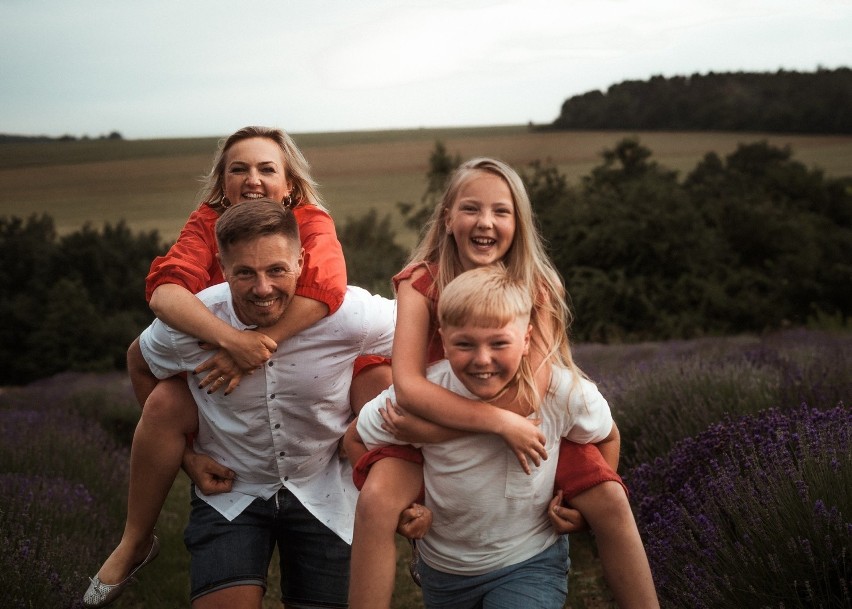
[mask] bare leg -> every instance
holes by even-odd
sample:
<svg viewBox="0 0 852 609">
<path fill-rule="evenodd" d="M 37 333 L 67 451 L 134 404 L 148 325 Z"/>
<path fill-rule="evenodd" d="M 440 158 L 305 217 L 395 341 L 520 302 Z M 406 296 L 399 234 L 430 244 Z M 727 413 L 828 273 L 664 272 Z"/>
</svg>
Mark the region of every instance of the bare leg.
<svg viewBox="0 0 852 609">
<path fill-rule="evenodd" d="M 202 596 L 195 600 L 192 604 L 192 609 L 260 609 L 262 605 L 263 590 L 260 586 L 252 585 L 244 585 L 225 588 Z"/>
<path fill-rule="evenodd" d="M 647 557 L 626 495 L 620 483 L 609 481 L 597 485 L 572 498 L 569 503 L 583 514 L 594 534 L 605 578 L 620 609 L 660 609 Z"/>
<path fill-rule="evenodd" d="M 375 462 L 359 495 L 356 511 L 352 549 L 349 600 L 351 609 L 381 609 L 390 607 L 396 571 L 396 554 L 395 535 L 400 513 L 414 502 L 421 490 L 423 478 L 421 465 L 391 457 Z"/>
<path fill-rule="evenodd" d="M 100 569 L 98 576 L 103 583 L 114 584 L 123 580 L 134 566 L 143 560 L 151 547 L 153 532 L 160 512 L 180 467 L 186 442 L 185 435 L 198 429 L 197 408 L 184 378 L 174 377 L 160 382 L 149 395 L 136 429 L 132 443 L 127 518 L 121 541 Z"/>
<path fill-rule="evenodd" d="M 391 366 L 388 364 L 378 364 L 365 369 L 359 373 L 353 378 L 350 390 L 350 404 L 354 413 L 358 413 L 366 402 L 370 400 L 389 387 L 392 381 L 391 372 Z"/>
</svg>

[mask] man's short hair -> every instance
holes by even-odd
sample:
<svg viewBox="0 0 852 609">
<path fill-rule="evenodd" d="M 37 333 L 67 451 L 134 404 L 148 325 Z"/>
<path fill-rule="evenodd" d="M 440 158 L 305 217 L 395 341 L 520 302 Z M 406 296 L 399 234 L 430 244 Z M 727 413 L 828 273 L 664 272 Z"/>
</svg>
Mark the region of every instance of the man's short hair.
<svg viewBox="0 0 852 609">
<path fill-rule="evenodd" d="M 226 210 L 216 222 L 216 237 L 220 252 L 226 252 L 230 246 L 235 243 L 269 235 L 280 235 L 299 242 L 299 234 L 298 225 L 292 211 L 284 207 L 282 203 L 266 198 L 262 198 L 233 205 Z"/>
</svg>

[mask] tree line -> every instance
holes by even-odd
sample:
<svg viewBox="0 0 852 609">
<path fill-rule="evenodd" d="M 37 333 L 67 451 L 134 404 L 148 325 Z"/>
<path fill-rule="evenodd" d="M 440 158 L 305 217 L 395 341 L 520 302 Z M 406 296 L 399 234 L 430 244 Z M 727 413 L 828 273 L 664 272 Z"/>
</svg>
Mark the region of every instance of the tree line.
<svg viewBox="0 0 852 609">
<path fill-rule="evenodd" d="M 655 76 L 647 81 L 626 81 L 611 86 L 604 92 L 597 90 L 571 97 L 563 103 L 559 116 L 547 129 L 567 129 L 698 130 L 852 134 L 852 114 L 845 109 L 852 107 L 852 69 L 840 68 L 835 70 L 819 69 L 813 73 L 781 70 L 775 73 L 759 73 L 749 72 L 697 74 L 671 77 Z"/>
<path fill-rule="evenodd" d="M 791 151 L 761 142 L 742 145 L 725 159 L 709 152 L 684 179 L 652 161 L 652 152 L 635 139 L 625 139 L 603 154 L 602 163 L 575 185 L 553 166 L 539 161 L 521 169 L 543 234 L 569 292 L 576 317 L 572 330 L 573 340 L 610 342 L 669 339 L 754 332 L 816 323 L 822 326 L 847 327 L 852 307 L 852 178 L 832 179 L 793 160 Z M 98 230 L 89 224 L 68 235 L 58 237 L 52 218 L 44 214 L 27 218 L 0 217 L 0 281 L 4 287 L 0 303 L 0 384 L 21 384 L 65 370 L 122 369 L 127 346 L 153 318 L 144 300 L 144 280 L 152 259 L 167 249 L 156 231 L 134 233 L 123 221 Z M 371 212 L 338 225 L 350 282 L 389 296 L 391 276 L 403 266 L 408 252 L 397 243 L 391 216 Z M 461 160 L 438 142 L 430 157 L 427 188 L 418 202 L 398 204 L 407 227 L 419 230 L 436 203 L 446 179 Z"/>
</svg>

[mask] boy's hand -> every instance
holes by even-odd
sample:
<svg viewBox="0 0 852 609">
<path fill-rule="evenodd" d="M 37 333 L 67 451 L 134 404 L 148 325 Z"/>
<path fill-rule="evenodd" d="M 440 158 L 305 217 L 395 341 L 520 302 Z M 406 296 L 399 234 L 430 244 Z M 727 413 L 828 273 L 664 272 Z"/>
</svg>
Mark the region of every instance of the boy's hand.
<svg viewBox="0 0 852 609">
<path fill-rule="evenodd" d="M 562 491 L 558 491 L 548 506 L 548 516 L 554 528 L 558 534 L 565 534 L 576 533 L 587 529 L 588 525 L 581 513 L 576 509 L 562 505 Z"/>
<path fill-rule="evenodd" d="M 521 466 L 527 474 L 531 474 L 530 460 L 537 468 L 547 457 L 545 443 L 546 439 L 537 426 L 538 420 L 533 421 L 514 413 L 504 410 L 498 410 L 502 417 L 502 422 L 499 434 L 514 453 Z"/>
<path fill-rule="evenodd" d="M 431 527 L 433 513 L 426 507 L 416 503 L 412 503 L 410 507 L 404 510 L 400 515 L 397 528 L 397 533 L 409 539 L 422 539 Z"/>
<path fill-rule="evenodd" d="M 211 495 L 231 491 L 235 474 L 232 470 L 223 466 L 207 455 L 187 449 L 184 453 L 182 466 L 184 470 L 199 490 L 206 495 Z"/>
</svg>

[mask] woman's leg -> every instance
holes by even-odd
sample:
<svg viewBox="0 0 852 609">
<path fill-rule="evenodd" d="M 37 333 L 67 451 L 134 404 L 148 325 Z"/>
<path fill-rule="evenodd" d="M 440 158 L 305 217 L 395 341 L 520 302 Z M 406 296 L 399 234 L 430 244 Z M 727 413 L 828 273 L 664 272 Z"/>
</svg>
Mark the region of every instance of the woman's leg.
<svg viewBox="0 0 852 609">
<path fill-rule="evenodd" d="M 401 512 L 410 506 L 420 494 L 423 482 L 422 465 L 389 456 L 374 463 L 359 495 L 356 511 L 352 549 L 349 601 L 351 609 L 380 609 L 390 607 L 396 572 L 396 545 L 395 534 Z"/>
<path fill-rule="evenodd" d="M 104 584 L 113 584 L 123 581 L 131 570 L 144 559 L 151 547 L 153 532 L 160 512 L 180 467 L 186 443 L 186 435 L 196 432 L 198 424 L 196 405 L 185 379 L 180 376 L 158 382 L 148 396 L 135 432 L 131 449 L 127 515 L 125 527 L 120 543 L 99 570 L 98 577 Z"/>
</svg>

